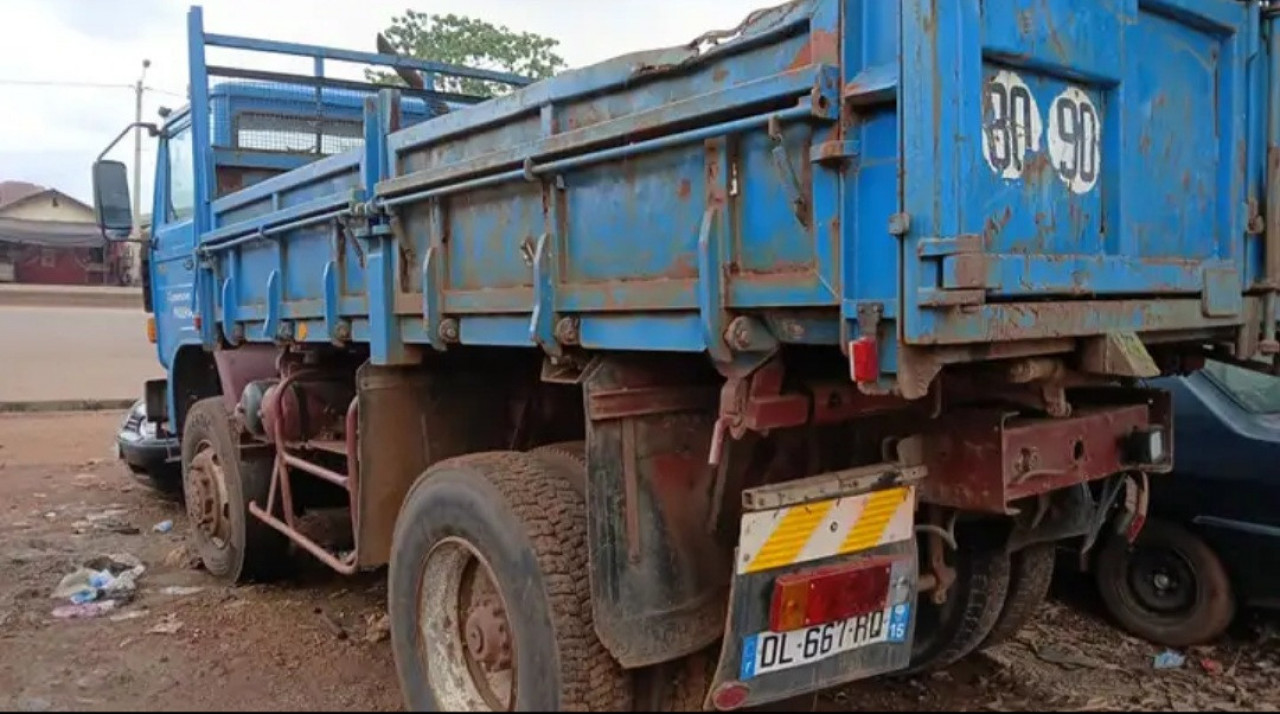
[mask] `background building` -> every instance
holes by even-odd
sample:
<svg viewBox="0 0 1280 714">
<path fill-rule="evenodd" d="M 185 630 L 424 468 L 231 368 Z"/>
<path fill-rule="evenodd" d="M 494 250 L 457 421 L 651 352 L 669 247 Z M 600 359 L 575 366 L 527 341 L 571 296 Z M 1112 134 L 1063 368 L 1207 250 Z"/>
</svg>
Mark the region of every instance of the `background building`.
<svg viewBox="0 0 1280 714">
<path fill-rule="evenodd" d="M 121 244 L 107 244 L 96 225 L 93 209 L 82 202 L 55 189 L 17 181 L 0 181 L 0 282 L 73 285 L 119 285 L 128 283 L 130 253 Z"/>
</svg>

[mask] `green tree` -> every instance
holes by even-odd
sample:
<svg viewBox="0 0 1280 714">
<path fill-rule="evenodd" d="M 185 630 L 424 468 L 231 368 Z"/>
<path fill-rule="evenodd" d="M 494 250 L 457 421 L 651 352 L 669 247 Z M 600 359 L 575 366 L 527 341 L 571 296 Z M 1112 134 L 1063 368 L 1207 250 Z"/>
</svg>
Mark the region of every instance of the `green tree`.
<svg viewBox="0 0 1280 714">
<path fill-rule="evenodd" d="M 490 70 L 510 72 L 535 79 L 547 78 L 566 66 L 564 60 L 554 51 L 559 45 L 558 40 L 527 32 L 518 32 L 482 20 L 451 14 L 439 15 L 409 10 L 394 18 L 384 34 L 397 53 L 407 56 Z M 488 97 L 506 93 L 511 88 L 504 84 L 469 78 L 437 77 L 435 87 L 441 90 Z M 386 84 L 403 85 L 403 81 L 391 72 L 366 70 L 368 80 Z"/>
</svg>

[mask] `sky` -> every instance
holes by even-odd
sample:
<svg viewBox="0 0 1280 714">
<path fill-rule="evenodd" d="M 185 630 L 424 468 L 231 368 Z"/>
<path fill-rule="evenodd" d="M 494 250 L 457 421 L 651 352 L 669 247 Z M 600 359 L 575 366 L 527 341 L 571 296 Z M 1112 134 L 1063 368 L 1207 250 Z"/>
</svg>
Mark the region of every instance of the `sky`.
<svg viewBox="0 0 1280 714">
<path fill-rule="evenodd" d="M 0 0 L 0 180 L 21 180 L 56 188 L 87 202 L 90 198 L 90 165 L 99 153 L 134 117 L 134 89 L 144 58 L 152 63 L 145 76 L 144 120 L 156 121 L 158 107 L 180 108 L 187 101 L 186 24 L 187 0 Z M 553 37 L 561 42 L 559 52 L 573 68 L 629 52 L 684 44 L 708 30 L 733 28 L 752 10 L 780 0 L 430 0 L 418 4 L 408 0 L 204 0 L 205 31 L 373 51 L 376 33 L 409 6 L 419 11 L 468 15 L 512 28 Z M 263 63 L 262 55 L 232 52 L 209 59 L 215 63 L 266 69 L 309 72 L 309 60 L 294 60 L 283 65 Z M 143 138 L 143 197 L 149 195 L 154 156 L 152 140 Z M 132 164 L 132 137 L 119 145 L 110 157 Z M 338 65 L 346 76 L 360 77 L 361 67 Z"/>
</svg>

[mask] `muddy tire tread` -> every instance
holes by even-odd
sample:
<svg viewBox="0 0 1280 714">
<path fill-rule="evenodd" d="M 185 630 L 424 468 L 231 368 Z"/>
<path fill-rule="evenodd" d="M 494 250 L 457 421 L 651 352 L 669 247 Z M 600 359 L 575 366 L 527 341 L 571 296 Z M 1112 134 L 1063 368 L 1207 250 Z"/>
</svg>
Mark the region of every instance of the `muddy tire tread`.
<svg viewBox="0 0 1280 714">
<path fill-rule="evenodd" d="M 501 495 L 533 548 L 547 595 L 557 645 L 561 683 L 561 711 L 628 711 L 632 702 L 629 676 L 608 652 L 595 633 L 592 615 L 592 595 L 588 576 L 586 507 L 582 498 L 562 470 L 530 454 L 514 452 L 482 452 L 441 461 L 426 473 L 445 469 L 471 471 L 487 480 Z M 414 490 L 430 482 L 430 476 L 420 479 Z"/>
</svg>

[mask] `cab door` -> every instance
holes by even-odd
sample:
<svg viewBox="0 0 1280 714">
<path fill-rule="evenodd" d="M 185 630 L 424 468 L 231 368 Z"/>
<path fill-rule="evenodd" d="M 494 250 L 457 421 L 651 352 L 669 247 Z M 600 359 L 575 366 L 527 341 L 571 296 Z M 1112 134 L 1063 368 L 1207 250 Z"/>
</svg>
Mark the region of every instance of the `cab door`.
<svg viewBox="0 0 1280 714">
<path fill-rule="evenodd" d="M 151 253 L 149 263 L 152 303 L 156 327 L 156 342 L 159 361 L 171 374 L 178 350 L 185 345 L 200 344 L 200 336 L 194 321 L 194 217 L 196 202 L 194 179 L 194 150 L 189 116 L 175 119 L 165 129 L 158 151 L 159 163 L 153 207 L 152 239 L 148 246 Z M 178 411 L 170 388 L 169 399 L 170 428 L 176 431 L 180 425 L 171 422 Z"/>
</svg>

